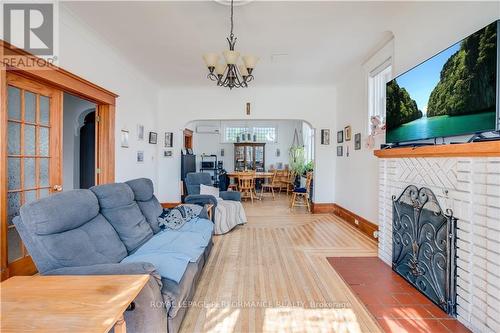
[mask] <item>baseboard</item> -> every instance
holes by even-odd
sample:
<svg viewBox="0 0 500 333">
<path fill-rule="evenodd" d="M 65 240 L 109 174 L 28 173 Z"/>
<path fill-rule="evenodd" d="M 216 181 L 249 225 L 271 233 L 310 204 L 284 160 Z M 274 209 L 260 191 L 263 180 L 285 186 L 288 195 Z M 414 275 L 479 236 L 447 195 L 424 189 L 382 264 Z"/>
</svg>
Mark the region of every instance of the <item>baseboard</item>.
<svg viewBox="0 0 500 333">
<path fill-rule="evenodd" d="M 313 214 L 323 214 L 334 213 L 335 209 L 335 204 L 331 203 L 314 203 L 314 201 L 311 205 L 311 210 Z"/>
<path fill-rule="evenodd" d="M 378 232 L 378 225 L 377 225 L 358 215 L 334 203 L 312 203 L 312 210 L 313 214 L 334 214 L 338 216 L 366 235 L 370 238 L 378 242 L 378 237 L 374 237 L 374 232 Z"/>
<path fill-rule="evenodd" d="M 165 202 L 160 205 L 164 208 L 173 208 L 181 204 L 181 202 Z"/>
<path fill-rule="evenodd" d="M 340 217 L 359 230 L 370 238 L 378 242 L 378 225 L 377 225 L 358 215 L 334 203 L 335 208 L 334 209 L 334 214 Z M 374 232 L 377 232 L 377 237 L 375 236 Z"/>
</svg>

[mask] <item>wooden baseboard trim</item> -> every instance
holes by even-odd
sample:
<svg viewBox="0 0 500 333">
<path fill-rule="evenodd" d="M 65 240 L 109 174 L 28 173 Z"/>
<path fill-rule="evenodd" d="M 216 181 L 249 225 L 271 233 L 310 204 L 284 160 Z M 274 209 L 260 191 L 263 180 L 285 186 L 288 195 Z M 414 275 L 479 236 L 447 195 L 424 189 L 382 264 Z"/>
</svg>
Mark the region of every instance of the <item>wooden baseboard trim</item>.
<svg viewBox="0 0 500 333">
<path fill-rule="evenodd" d="M 325 214 L 334 213 L 335 209 L 335 204 L 331 203 L 315 203 L 313 202 L 311 206 L 311 210 L 313 214 Z"/>
<path fill-rule="evenodd" d="M 340 217 L 347 222 L 370 238 L 378 242 L 378 225 L 377 225 L 358 215 L 334 203 L 334 214 Z M 377 237 L 375 237 L 375 232 L 377 232 Z"/>
<path fill-rule="evenodd" d="M 181 202 L 165 202 L 160 205 L 164 208 L 173 208 L 181 204 Z"/>
<path fill-rule="evenodd" d="M 366 235 L 370 238 L 378 242 L 378 238 L 374 237 L 374 232 L 377 231 L 378 233 L 378 225 L 377 225 L 358 215 L 334 203 L 313 203 L 311 208 L 313 214 L 334 214 L 338 216 Z"/>
</svg>

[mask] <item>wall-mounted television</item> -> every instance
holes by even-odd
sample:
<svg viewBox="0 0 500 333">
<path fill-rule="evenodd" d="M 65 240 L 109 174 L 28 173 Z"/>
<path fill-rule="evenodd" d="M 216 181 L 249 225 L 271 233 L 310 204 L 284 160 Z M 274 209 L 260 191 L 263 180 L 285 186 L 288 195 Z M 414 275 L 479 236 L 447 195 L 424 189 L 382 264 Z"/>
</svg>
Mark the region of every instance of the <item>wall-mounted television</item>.
<svg viewBox="0 0 500 333">
<path fill-rule="evenodd" d="M 396 143 L 426 139 L 463 135 L 498 130 L 499 114 L 499 57 L 500 21 L 496 21 L 471 35 L 387 83 L 386 90 L 386 143 Z"/>
</svg>

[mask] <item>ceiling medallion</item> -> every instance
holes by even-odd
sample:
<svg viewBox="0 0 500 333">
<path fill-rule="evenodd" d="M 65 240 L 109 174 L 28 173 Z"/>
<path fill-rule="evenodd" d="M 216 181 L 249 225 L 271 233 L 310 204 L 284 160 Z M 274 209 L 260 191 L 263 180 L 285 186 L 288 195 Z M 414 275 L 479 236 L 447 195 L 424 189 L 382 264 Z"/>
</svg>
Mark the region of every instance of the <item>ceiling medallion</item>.
<svg viewBox="0 0 500 333">
<path fill-rule="evenodd" d="M 207 53 L 202 56 L 209 71 L 207 78 L 216 82 L 218 86 L 233 88 L 248 87 L 248 83 L 254 79 L 252 73 L 258 60 L 258 57 L 251 55 L 242 56 L 243 64 L 237 64 L 241 54 L 233 49 L 237 39 L 234 35 L 233 30 L 234 25 L 233 20 L 233 0 L 231 0 L 230 13 L 230 33 L 227 39 L 229 46 L 228 50 L 223 51 L 223 55 L 225 62 L 221 63 L 219 62 L 220 56 L 216 53 Z"/>
</svg>

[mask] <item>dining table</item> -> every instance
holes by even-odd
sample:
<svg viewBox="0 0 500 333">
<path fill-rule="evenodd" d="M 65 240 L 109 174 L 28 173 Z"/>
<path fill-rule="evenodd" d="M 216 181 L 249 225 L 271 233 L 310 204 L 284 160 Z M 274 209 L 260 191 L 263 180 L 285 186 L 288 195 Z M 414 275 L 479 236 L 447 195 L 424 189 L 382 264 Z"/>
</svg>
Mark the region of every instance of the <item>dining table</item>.
<svg viewBox="0 0 500 333">
<path fill-rule="evenodd" d="M 272 177 L 274 173 L 272 172 L 254 172 L 253 175 L 255 179 L 265 179 L 272 178 Z M 236 179 L 241 175 L 245 175 L 245 176 L 249 175 L 249 172 L 231 172 L 226 175 L 231 179 Z"/>
</svg>

